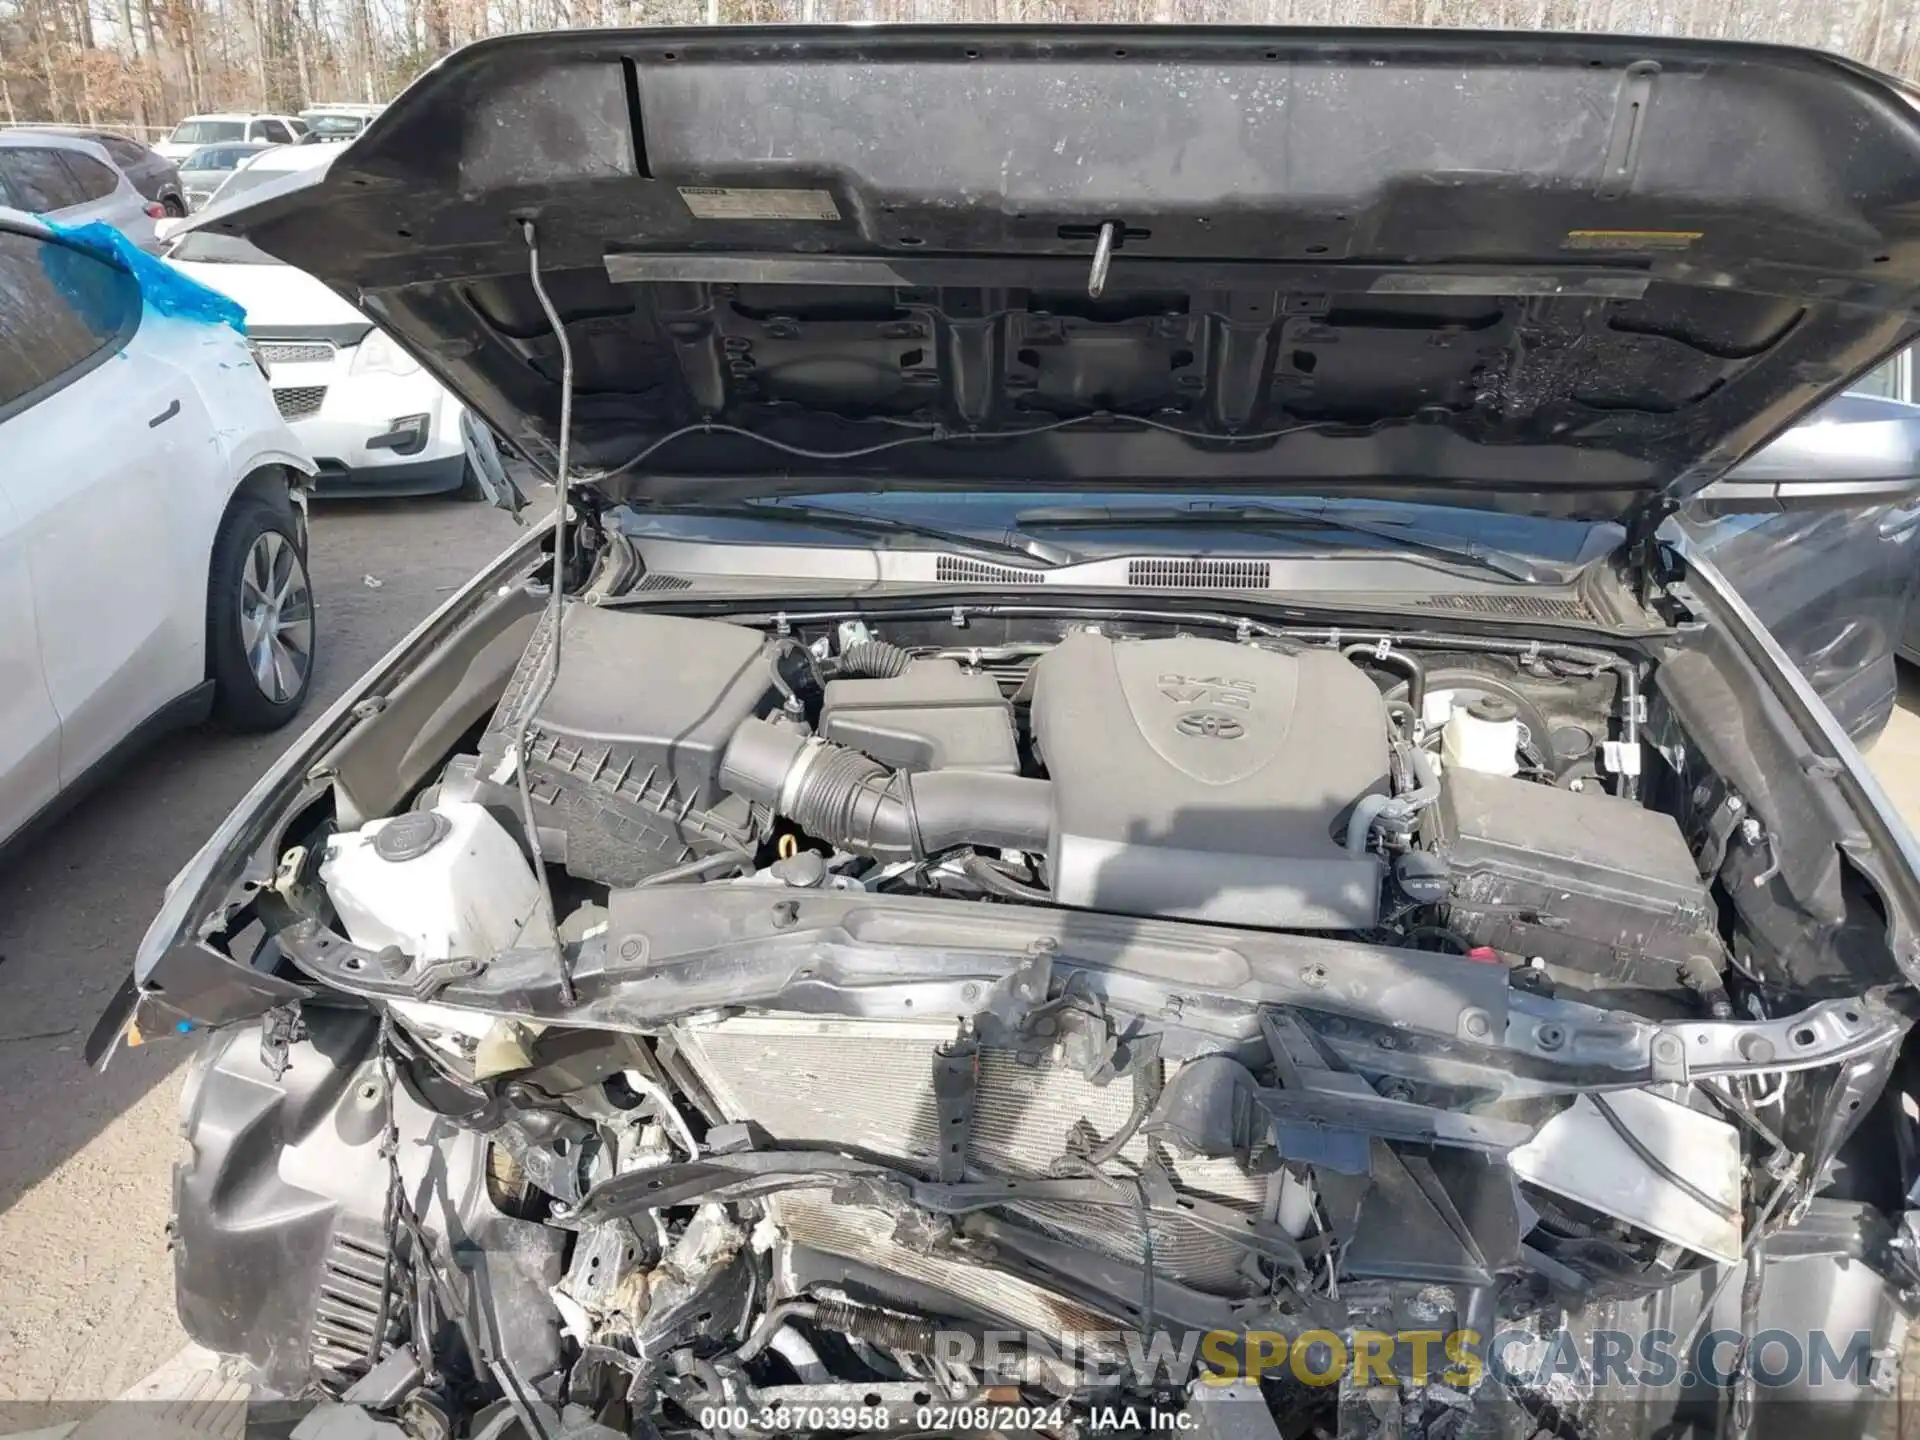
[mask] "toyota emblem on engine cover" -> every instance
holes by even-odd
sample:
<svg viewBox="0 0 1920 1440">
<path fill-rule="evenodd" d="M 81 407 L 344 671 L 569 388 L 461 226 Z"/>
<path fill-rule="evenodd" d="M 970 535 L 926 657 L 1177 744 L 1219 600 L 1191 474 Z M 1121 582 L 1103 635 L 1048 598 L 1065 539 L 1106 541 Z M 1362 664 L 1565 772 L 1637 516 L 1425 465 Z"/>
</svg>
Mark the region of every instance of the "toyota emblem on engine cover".
<svg viewBox="0 0 1920 1440">
<path fill-rule="evenodd" d="M 1234 716 L 1214 711 L 1196 710 L 1183 713 L 1176 722 L 1177 728 L 1182 734 L 1227 740 L 1241 738 L 1246 732 L 1244 723 Z"/>
</svg>

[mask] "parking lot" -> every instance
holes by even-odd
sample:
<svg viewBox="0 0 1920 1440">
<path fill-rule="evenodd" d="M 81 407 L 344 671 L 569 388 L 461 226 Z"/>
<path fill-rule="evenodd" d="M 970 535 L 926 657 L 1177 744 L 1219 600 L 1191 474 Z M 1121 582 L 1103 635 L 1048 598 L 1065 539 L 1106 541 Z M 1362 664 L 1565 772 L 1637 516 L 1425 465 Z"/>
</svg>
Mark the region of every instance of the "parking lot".
<svg viewBox="0 0 1920 1440">
<path fill-rule="evenodd" d="M 185 1344 L 174 1320 L 165 1233 L 183 1045 L 123 1051 L 104 1077 L 87 1072 L 80 1055 L 89 1027 L 120 979 L 168 881 L 269 761 L 300 732 L 298 721 L 290 732 L 246 737 L 191 730 L 145 752 L 38 837 L 30 837 L 0 876 L 0 1086 L 10 1118 L 0 1130 L 0 1400 L 97 1399 L 118 1395 Z M 308 716 L 317 716 L 336 695 L 515 534 L 512 523 L 494 509 L 446 500 L 315 503 L 312 569 L 322 628 Z"/>
</svg>

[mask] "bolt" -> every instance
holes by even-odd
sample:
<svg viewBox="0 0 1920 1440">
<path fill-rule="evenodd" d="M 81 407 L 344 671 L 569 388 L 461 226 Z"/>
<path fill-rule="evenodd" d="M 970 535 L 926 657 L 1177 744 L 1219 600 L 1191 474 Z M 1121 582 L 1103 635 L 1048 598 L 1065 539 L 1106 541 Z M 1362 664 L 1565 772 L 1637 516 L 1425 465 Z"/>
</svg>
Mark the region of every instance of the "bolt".
<svg viewBox="0 0 1920 1440">
<path fill-rule="evenodd" d="M 980 987 L 976 982 L 966 982 L 962 988 L 962 997 L 969 1002 L 978 999 Z"/>
<path fill-rule="evenodd" d="M 1758 1034 L 1748 1033 L 1742 1035 L 1737 1043 L 1737 1047 L 1742 1057 L 1751 1063 L 1762 1064 L 1774 1059 L 1775 1049 L 1770 1039 Z"/>
<path fill-rule="evenodd" d="M 799 912 L 799 902 L 792 900 L 783 900 L 772 906 L 772 925 L 778 929 L 790 928 L 797 923 Z"/>
<path fill-rule="evenodd" d="M 629 961 L 638 961 L 646 954 L 646 941 L 636 936 L 623 940 L 619 947 L 620 958 Z"/>
<path fill-rule="evenodd" d="M 1663 1064 L 1677 1063 L 1682 1057 L 1683 1051 L 1679 1041 L 1671 1035 L 1663 1034 L 1654 1038 L 1651 1046 L 1653 1059 Z"/>
<path fill-rule="evenodd" d="M 1376 1036 L 1375 1041 L 1377 1048 L 1390 1051 L 1398 1048 L 1399 1044 L 1398 1038 L 1390 1033 L 1382 1033 Z"/>
<path fill-rule="evenodd" d="M 1316 963 L 1304 967 L 1301 972 L 1301 978 L 1304 984 L 1312 988 L 1319 988 L 1324 987 L 1328 979 L 1328 971 L 1324 965 Z"/>
<path fill-rule="evenodd" d="M 1565 1033 L 1560 1025 L 1541 1025 L 1537 1030 L 1535 1039 L 1540 1049 L 1552 1051 L 1558 1049 L 1565 1043 Z"/>
<path fill-rule="evenodd" d="M 1491 1027 L 1490 1018 L 1483 1012 L 1476 1009 L 1465 1012 L 1463 1019 L 1465 1031 L 1471 1038 L 1482 1039 L 1490 1035 Z"/>
<path fill-rule="evenodd" d="M 1729 795 L 1725 803 L 1729 814 L 1737 816 L 1743 813 L 1745 808 L 1743 799 L 1737 795 Z"/>
<path fill-rule="evenodd" d="M 1757 845 L 1763 836 L 1763 828 L 1758 820 L 1750 816 L 1741 821 L 1739 828 L 1739 833 L 1743 842 L 1750 846 Z"/>
<path fill-rule="evenodd" d="M 411 957 L 395 945 L 389 945 L 382 948 L 375 956 L 376 965 L 386 977 L 397 979 L 405 975 L 412 965 Z"/>
</svg>

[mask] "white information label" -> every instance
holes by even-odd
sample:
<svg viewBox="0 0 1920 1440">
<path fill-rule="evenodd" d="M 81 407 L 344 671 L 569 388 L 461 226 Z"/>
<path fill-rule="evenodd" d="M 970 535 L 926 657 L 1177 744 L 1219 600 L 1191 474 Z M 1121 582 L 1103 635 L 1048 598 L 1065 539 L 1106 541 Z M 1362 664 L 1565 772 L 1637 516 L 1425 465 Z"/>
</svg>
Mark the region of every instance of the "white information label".
<svg viewBox="0 0 1920 1440">
<path fill-rule="evenodd" d="M 769 220 L 836 221 L 842 218 L 831 194 L 823 190 L 801 189 L 680 186 L 678 191 L 693 217 L 714 220 Z"/>
</svg>

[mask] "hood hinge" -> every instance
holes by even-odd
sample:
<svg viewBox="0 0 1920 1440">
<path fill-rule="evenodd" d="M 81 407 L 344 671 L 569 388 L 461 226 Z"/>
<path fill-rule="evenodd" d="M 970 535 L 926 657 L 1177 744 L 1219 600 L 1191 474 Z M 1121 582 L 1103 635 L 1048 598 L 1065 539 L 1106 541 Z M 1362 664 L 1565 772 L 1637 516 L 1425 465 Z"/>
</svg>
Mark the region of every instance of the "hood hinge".
<svg viewBox="0 0 1920 1440">
<path fill-rule="evenodd" d="M 1659 539 L 1658 532 L 1661 525 L 1679 509 L 1679 504 L 1666 495 L 1653 498 L 1635 510 L 1628 519 L 1625 552 L 1637 597 L 1641 604 L 1651 608 L 1658 593 L 1681 575 L 1680 567 Z"/>
</svg>

